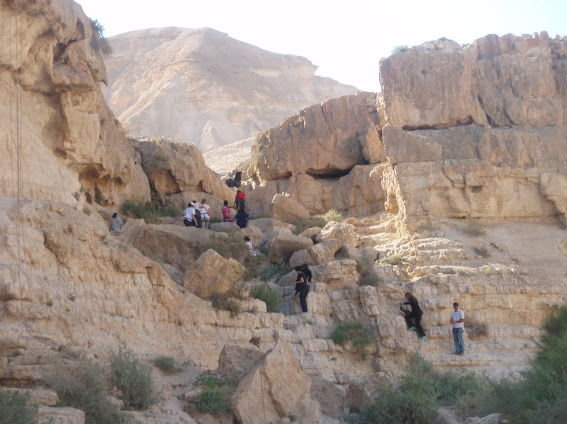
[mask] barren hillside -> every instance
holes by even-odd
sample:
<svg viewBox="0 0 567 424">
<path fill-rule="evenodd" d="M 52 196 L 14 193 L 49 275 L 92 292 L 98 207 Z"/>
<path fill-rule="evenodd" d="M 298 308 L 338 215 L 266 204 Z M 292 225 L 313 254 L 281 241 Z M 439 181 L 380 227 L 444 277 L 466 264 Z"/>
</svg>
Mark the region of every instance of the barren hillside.
<svg viewBox="0 0 567 424">
<path fill-rule="evenodd" d="M 204 151 L 247 138 L 278 123 L 301 108 L 335 97 L 356 92 L 356 87 L 343 85 L 331 79 L 315 76 L 316 66 L 300 56 L 276 54 L 236 40 L 221 32 L 211 29 L 160 28 L 129 32 L 109 39 L 113 52 L 106 60 L 109 78 L 109 85 L 106 94 L 110 106 L 132 136 L 165 136 L 196 144 Z"/>
</svg>

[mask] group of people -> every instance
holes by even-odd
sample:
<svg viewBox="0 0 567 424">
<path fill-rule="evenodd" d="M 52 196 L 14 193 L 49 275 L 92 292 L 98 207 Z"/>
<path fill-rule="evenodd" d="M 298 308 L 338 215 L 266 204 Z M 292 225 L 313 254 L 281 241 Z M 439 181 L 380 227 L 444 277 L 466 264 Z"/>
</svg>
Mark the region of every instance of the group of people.
<svg viewBox="0 0 567 424">
<path fill-rule="evenodd" d="M 420 339 L 426 339 L 425 331 L 421 325 L 421 320 L 423 312 L 419 305 L 417 298 L 412 294 L 406 291 L 405 296 L 405 301 L 400 304 L 400 309 L 404 316 L 408 330 L 415 330 Z M 449 324 L 452 324 L 452 332 L 455 349 L 455 354 L 459 355 L 463 355 L 465 350 L 464 343 L 464 313 L 460 307 L 458 302 L 454 302 Z M 405 305 L 409 305 L 410 309 L 405 308 Z"/>
<path fill-rule="evenodd" d="M 200 202 L 193 201 L 188 203 L 187 206 L 183 212 L 183 223 L 187 226 L 194 226 L 200 228 L 206 228 L 210 229 L 210 223 L 211 219 L 210 212 L 210 206 L 206 203 L 206 199 L 202 199 Z M 241 228 L 247 227 L 249 215 L 245 212 L 245 194 L 242 190 L 237 190 L 233 206 L 237 211 L 233 218 L 228 201 L 224 200 L 221 211 L 223 222 L 235 222 Z"/>
</svg>

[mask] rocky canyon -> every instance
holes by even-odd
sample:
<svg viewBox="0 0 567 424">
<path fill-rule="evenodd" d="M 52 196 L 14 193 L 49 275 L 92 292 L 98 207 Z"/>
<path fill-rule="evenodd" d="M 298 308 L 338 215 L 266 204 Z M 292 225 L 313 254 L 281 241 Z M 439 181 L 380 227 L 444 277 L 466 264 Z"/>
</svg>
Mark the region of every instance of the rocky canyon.
<svg viewBox="0 0 567 424">
<path fill-rule="evenodd" d="M 531 36 L 486 36 L 465 46 L 443 39 L 398 51 L 380 62 L 380 94 L 364 92 L 313 76 L 314 67 L 305 59 L 263 52 L 212 30 L 155 29 L 126 34 L 109 40 L 115 52 L 105 62 L 98 28 L 72 0 L 0 1 L 0 89 L 1 93 L 0 225 L 0 394 L 28 394 L 41 424 L 125 423 L 130 424 L 318 423 L 333 424 L 360 422 L 384 385 L 399 383 L 409 360 L 419 355 L 439 372 L 469 372 L 493 380 L 519 380 L 541 345 L 544 323 L 550 312 L 567 301 L 567 132 L 567 40 L 542 33 Z M 241 165 L 249 222 L 245 229 L 221 220 L 222 201 L 233 203 L 235 193 L 206 165 L 201 151 L 250 136 L 258 130 Z M 67 395 L 89 368 L 110 381 L 96 398 L 105 405 L 102 412 Z M 116 370 L 117 357 L 126 369 L 148 376 L 155 386 L 146 403 L 132 401 Z M 398 305 L 409 291 L 421 302 L 426 339 L 408 331 Z M 184 226 L 181 212 L 188 202 L 203 199 L 211 206 L 211 229 Z M 464 308 L 466 355 L 455 355 L 449 319 L 455 300 Z M 305 264 L 312 270 L 307 313 L 302 313 L 295 291 L 295 266 Z M 496 423 L 506 417 L 469 418 L 438 410 L 440 423 Z M 123 231 L 109 231 L 110 216 L 115 210 L 123 214 Z M 257 245 L 260 255 L 251 255 L 242 241 L 246 235 Z M 251 74 L 259 84 L 250 91 Z M 223 62 L 215 54 L 225 51 Z"/>
</svg>

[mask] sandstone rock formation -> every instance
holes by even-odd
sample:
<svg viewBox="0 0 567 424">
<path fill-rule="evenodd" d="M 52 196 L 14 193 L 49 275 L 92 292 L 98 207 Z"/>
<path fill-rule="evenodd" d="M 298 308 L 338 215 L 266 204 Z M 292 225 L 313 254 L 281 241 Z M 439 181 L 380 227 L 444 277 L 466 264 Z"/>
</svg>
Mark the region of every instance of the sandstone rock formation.
<svg viewBox="0 0 567 424">
<path fill-rule="evenodd" d="M 204 152 L 203 156 L 207 166 L 217 173 L 223 176 L 227 176 L 231 174 L 233 170 L 238 169 L 239 165 L 249 160 L 251 155 L 251 149 L 255 142 L 255 137 L 251 137 L 244 140 L 229 144 Z"/>
<path fill-rule="evenodd" d="M 356 215 L 372 214 L 382 209 L 384 195 L 380 183 L 382 176 L 382 165 L 374 165 L 385 159 L 380 133 L 381 122 L 376 106 L 376 95 L 371 93 L 361 93 L 351 96 L 346 96 L 307 108 L 276 127 L 258 136 L 252 151 L 252 159 L 247 168 L 247 174 L 258 183 L 249 197 L 249 202 L 252 212 L 260 214 L 274 213 L 274 208 L 265 200 L 278 193 L 287 192 L 311 213 L 320 214 L 334 209 Z"/>
<path fill-rule="evenodd" d="M 0 141 L 4 153 L 0 159 L 0 167 L 7 172 L 2 173 L 0 194 L 16 197 L 17 191 L 25 198 L 62 200 L 74 204 L 81 195 L 88 202 L 96 202 L 103 205 L 119 204 L 124 199 L 149 200 L 149 188 L 144 173 L 136 161 L 133 149 L 129 146 L 120 126 L 106 105 L 99 86 L 107 77 L 100 49 L 100 41 L 91 20 L 85 16 L 80 6 L 73 2 L 52 0 L 43 2 L 3 2 L 0 6 L 0 21 L 6 29 L 0 42 L 7 47 L 0 54 L 0 89 L 4 100 L 0 106 L 0 126 L 6 130 Z"/>
<path fill-rule="evenodd" d="M 131 139 L 131 143 L 142 158 L 142 166 L 148 177 L 153 199 L 163 205 L 172 206 L 183 209 L 188 202 L 192 200 L 200 201 L 205 197 L 211 207 L 211 213 L 216 212 L 215 217 L 219 218 L 223 199 L 232 202 L 235 193 L 225 185 L 217 175 L 206 166 L 201 152 L 193 145 L 189 145 L 162 139 L 147 140 L 141 139 Z"/>
<path fill-rule="evenodd" d="M 563 39 L 550 39 L 545 32 L 534 36 L 487 36 L 466 47 L 444 40 L 419 46 L 393 55 L 381 62 L 381 80 L 384 98 L 384 114 L 388 125 L 382 130 L 386 155 L 393 167 L 388 173 L 388 210 L 401 213 L 405 219 L 415 222 L 428 216 L 467 217 L 559 217 L 565 224 L 565 180 L 567 173 L 565 106 L 567 102 L 566 74 L 567 42 Z"/>
<path fill-rule="evenodd" d="M 113 53 L 106 59 L 110 84 L 106 95 L 113 110 L 133 136 L 164 136 L 196 144 L 204 151 L 247 138 L 276 124 L 302 108 L 328 99 L 356 92 L 354 87 L 343 85 L 331 79 L 314 76 L 316 67 L 307 60 L 297 56 L 275 54 L 233 39 L 226 34 L 210 29 L 187 29 L 171 27 L 130 32 L 109 38 Z"/>
<path fill-rule="evenodd" d="M 193 267 L 187 270 L 184 281 L 184 285 L 187 289 L 201 297 L 208 297 L 215 293 L 225 293 L 232 289 L 235 282 L 241 278 L 244 272 L 243 266 L 237 261 L 231 258 L 227 260 L 210 248 L 200 256 Z"/>
<path fill-rule="evenodd" d="M 281 422 L 280 420 L 291 415 L 300 418 L 299 423 L 323 423 L 318 403 L 310 397 L 310 381 L 301 370 L 301 365 L 290 348 L 285 342 L 278 342 L 272 351 L 266 354 L 240 383 L 233 397 L 235 413 L 240 423 L 263 424 L 269 422 Z"/>
</svg>

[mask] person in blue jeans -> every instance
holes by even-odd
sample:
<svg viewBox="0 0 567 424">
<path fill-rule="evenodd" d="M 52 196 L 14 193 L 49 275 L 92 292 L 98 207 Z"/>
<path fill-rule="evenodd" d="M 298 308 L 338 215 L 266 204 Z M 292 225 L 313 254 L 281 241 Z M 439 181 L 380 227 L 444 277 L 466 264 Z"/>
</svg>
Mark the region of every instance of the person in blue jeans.
<svg viewBox="0 0 567 424">
<path fill-rule="evenodd" d="M 455 346 L 455 354 L 459 355 L 463 355 L 465 350 L 464 343 L 464 313 L 459 307 L 459 305 L 456 301 L 453 305 L 454 310 L 451 314 L 451 318 L 450 322 L 453 326 L 452 330 L 453 338 Z"/>
</svg>

